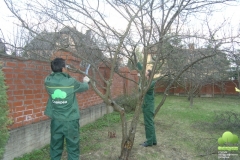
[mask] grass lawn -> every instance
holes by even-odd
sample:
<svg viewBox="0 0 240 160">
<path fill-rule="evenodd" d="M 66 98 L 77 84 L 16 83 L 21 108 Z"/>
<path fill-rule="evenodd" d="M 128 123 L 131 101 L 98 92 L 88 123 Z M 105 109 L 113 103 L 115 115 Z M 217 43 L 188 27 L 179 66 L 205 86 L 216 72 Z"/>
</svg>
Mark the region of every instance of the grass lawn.
<svg viewBox="0 0 240 160">
<path fill-rule="evenodd" d="M 143 148 L 139 144 L 145 141 L 145 134 L 142 114 L 141 113 L 134 144 L 129 160 L 198 160 L 202 159 L 211 160 L 218 160 L 218 138 L 220 138 L 224 132 L 229 131 L 238 136 L 239 138 L 238 144 L 233 145 L 239 147 L 240 139 L 240 98 L 236 97 L 232 97 L 222 98 L 218 97 L 212 98 L 194 98 L 194 107 L 189 107 L 190 104 L 186 97 L 173 96 L 169 96 L 157 115 L 155 121 L 158 144 L 157 146 Z M 80 138 L 81 136 L 81 160 L 117 160 L 117 158 L 120 154 L 121 134 L 121 128 L 120 119 L 118 113 L 114 113 L 107 115 L 93 123 L 81 127 Z M 49 160 L 49 145 L 41 149 L 25 155 L 19 158 L 15 158 L 14 160 Z M 239 150 L 231 153 L 236 154 L 226 160 L 240 160 L 240 147 Z M 108 131 L 117 133 L 115 138 L 108 138 Z M 156 106 L 161 100 L 161 95 L 156 95 Z M 67 154 L 65 148 L 62 158 L 63 160 L 67 159 Z M 133 114 L 128 114 L 129 124 Z"/>
</svg>

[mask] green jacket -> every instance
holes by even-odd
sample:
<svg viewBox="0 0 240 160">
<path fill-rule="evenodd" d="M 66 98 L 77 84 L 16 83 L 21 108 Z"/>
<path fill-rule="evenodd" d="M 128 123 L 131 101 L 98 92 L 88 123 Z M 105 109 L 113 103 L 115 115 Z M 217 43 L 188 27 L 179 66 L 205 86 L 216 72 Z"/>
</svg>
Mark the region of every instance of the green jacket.
<svg viewBox="0 0 240 160">
<path fill-rule="evenodd" d="M 146 93 L 144 97 L 144 101 L 142 106 L 143 108 L 149 106 L 155 107 L 154 106 L 154 89 L 156 82 L 154 79 L 151 83 L 151 86 L 150 84 L 149 88 Z M 143 70 L 141 69 L 143 68 L 140 62 L 137 63 L 137 67 L 139 70 Z"/>
<path fill-rule="evenodd" d="M 55 73 L 52 73 L 48 76 L 45 79 L 45 87 L 49 95 L 49 97 L 46 108 L 44 114 L 51 118 L 51 119 L 55 119 L 65 121 L 69 121 L 77 119 L 81 118 L 80 117 L 79 108 L 77 100 L 76 95 L 75 93 L 79 93 L 88 90 L 89 88 L 88 84 L 79 82 L 68 74 L 66 73 L 59 72 Z"/>
<path fill-rule="evenodd" d="M 154 106 L 154 89 L 156 82 L 157 81 L 152 81 L 152 82 L 144 97 L 144 99 L 143 106 L 141 107 L 145 107 L 151 105 L 153 108 Z"/>
</svg>

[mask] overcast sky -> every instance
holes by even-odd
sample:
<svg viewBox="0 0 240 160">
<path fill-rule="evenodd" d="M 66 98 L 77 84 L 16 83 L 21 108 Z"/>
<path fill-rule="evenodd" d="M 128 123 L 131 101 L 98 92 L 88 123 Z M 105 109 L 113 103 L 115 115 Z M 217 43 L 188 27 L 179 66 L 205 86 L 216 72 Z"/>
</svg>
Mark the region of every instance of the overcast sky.
<svg viewBox="0 0 240 160">
<path fill-rule="evenodd" d="M 211 19 L 211 25 L 217 25 L 222 22 L 226 19 L 229 21 L 229 25 L 225 26 L 227 27 L 226 29 L 234 28 L 236 31 L 239 27 L 240 21 L 240 6 L 235 6 L 237 5 L 233 6 L 230 6 L 218 7 L 222 9 L 221 10 L 220 12 L 216 12 L 212 18 Z M 12 14 L 8 10 L 3 0 L 0 0 L 0 38 L 4 38 L 7 39 L 11 38 L 14 34 L 14 29 L 16 29 L 16 27 L 12 24 L 14 23 L 18 23 L 18 21 L 17 20 L 13 18 Z M 121 26 L 121 22 L 119 22 L 119 19 L 115 17 L 111 18 L 112 24 L 116 24 L 116 28 L 120 26 Z M 197 27 L 197 25 L 194 26 L 194 21 L 192 28 Z"/>
</svg>

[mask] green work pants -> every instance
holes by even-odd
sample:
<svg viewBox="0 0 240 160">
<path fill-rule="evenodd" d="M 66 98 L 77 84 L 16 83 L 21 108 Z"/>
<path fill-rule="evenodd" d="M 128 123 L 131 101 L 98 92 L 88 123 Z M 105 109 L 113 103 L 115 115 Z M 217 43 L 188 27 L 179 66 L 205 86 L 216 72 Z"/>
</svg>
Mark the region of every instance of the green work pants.
<svg viewBox="0 0 240 160">
<path fill-rule="evenodd" d="M 68 160 L 79 160 L 80 150 L 79 144 L 80 140 L 79 131 L 79 119 L 75 119 L 77 120 L 67 121 L 51 120 L 51 133 L 50 152 L 51 160 L 60 160 L 62 155 L 64 144 L 64 139 L 66 140 L 66 144 L 68 155 Z"/>
<path fill-rule="evenodd" d="M 145 129 L 146 137 L 147 142 L 146 140 L 147 145 L 151 146 L 152 145 L 154 144 L 152 143 L 157 143 L 155 131 L 154 118 L 154 105 L 143 105 L 142 109 L 144 118 Z"/>
</svg>

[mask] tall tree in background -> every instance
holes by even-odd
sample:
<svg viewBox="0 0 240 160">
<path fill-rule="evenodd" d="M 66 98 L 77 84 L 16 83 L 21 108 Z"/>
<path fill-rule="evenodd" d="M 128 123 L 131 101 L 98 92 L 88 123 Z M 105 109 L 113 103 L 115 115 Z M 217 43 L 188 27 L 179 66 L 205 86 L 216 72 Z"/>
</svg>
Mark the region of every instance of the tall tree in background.
<svg viewBox="0 0 240 160">
<path fill-rule="evenodd" d="M 240 51 L 239 49 L 235 49 L 235 47 L 233 47 L 233 49 L 228 52 L 230 53 L 228 57 L 231 63 L 231 66 L 229 70 L 230 74 L 231 80 L 237 80 L 238 82 L 238 84 L 236 84 L 237 89 L 238 88 L 240 87 Z"/>
<path fill-rule="evenodd" d="M 180 77 L 180 82 L 187 92 L 188 96 L 188 100 L 190 101 L 190 105 L 192 108 L 193 104 L 193 98 L 198 95 L 202 87 L 202 86 L 209 85 L 213 86 L 213 89 L 215 84 L 220 83 L 228 78 L 225 76 L 220 76 L 223 75 L 227 71 L 229 64 L 225 53 L 218 51 L 214 51 L 214 49 L 212 48 L 202 48 L 198 49 L 196 48 L 192 50 L 190 50 L 188 58 L 189 61 L 193 61 L 198 58 L 199 54 L 203 53 L 207 55 L 210 55 L 215 52 L 218 52 L 217 55 L 211 58 L 203 60 L 193 66 L 186 72 Z M 213 96 L 214 92 L 211 96 Z M 223 89 L 224 91 L 224 88 L 220 88 Z"/>
</svg>

